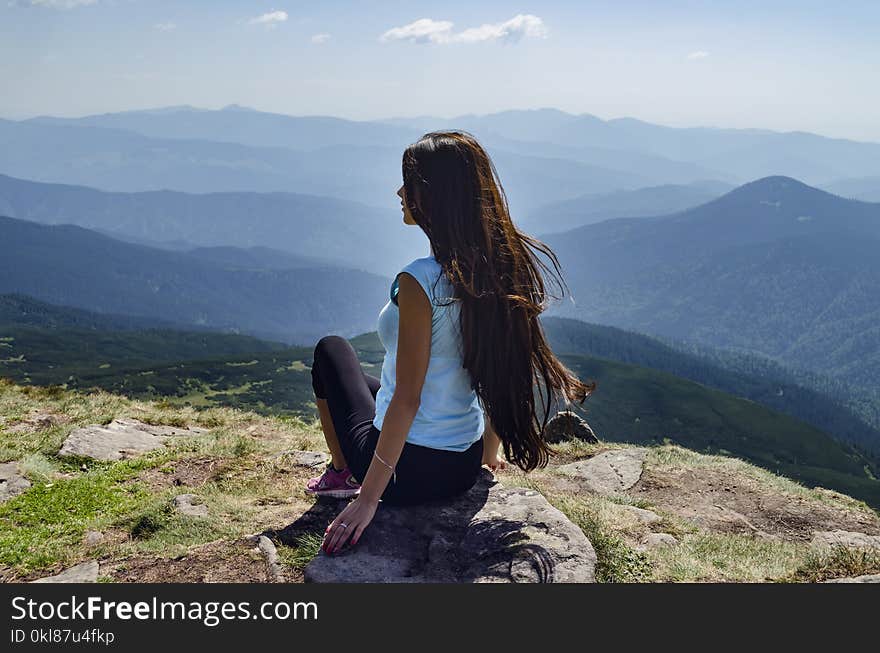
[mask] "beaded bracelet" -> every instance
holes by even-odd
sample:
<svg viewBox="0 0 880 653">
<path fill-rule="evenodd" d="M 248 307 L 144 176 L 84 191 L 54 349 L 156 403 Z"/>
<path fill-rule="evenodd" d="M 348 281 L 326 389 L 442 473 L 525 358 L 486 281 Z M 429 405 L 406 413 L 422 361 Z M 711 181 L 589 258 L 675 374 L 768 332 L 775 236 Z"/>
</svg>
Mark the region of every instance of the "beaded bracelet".
<svg viewBox="0 0 880 653">
<path fill-rule="evenodd" d="M 385 466 L 392 471 L 392 478 L 394 483 L 396 484 L 396 469 L 381 458 L 374 449 L 374 457 L 378 459 Z"/>
</svg>

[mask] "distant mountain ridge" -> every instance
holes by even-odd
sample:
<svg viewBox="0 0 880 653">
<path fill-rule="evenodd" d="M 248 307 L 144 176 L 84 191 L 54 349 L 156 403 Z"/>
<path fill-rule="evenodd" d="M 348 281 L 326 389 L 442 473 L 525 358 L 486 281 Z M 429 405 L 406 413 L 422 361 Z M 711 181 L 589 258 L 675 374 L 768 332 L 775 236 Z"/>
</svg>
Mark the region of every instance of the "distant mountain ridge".
<svg viewBox="0 0 880 653">
<path fill-rule="evenodd" d="M 561 232 L 608 219 L 622 217 L 651 217 L 680 211 L 706 203 L 731 190 L 732 186 L 721 182 L 709 180 L 682 185 L 664 185 L 600 194 L 589 194 L 572 199 L 548 204 L 531 211 L 521 225 L 526 231 L 544 234 Z"/>
<path fill-rule="evenodd" d="M 705 205 L 667 216 L 636 219 L 614 219 L 545 237 L 562 261 L 576 303 L 556 309 L 572 317 L 719 347 L 757 352 L 802 367 L 845 377 L 856 384 L 870 386 L 880 377 L 880 299 L 875 289 L 880 286 L 880 205 L 843 199 L 782 176 L 751 182 Z"/>
<path fill-rule="evenodd" d="M 40 183 L 0 175 L 0 215 L 47 224 L 73 224 L 106 233 L 112 237 L 137 241 L 181 241 L 174 249 L 189 249 L 195 247 L 267 247 L 288 252 L 293 255 L 331 262 L 338 266 L 391 274 L 414 258 L 411 254 L 427 247 L 422 234 L 408 228 L 389 211 L 339 199 L 287 193 L 223 193 L 195 194 L 170 191 L 153 191 L 133 193 L 107 192 L 80 186 Z M 149 242 L 150 246 L 159 246 L 158 242 Z"/>
<path fill-rule="evenodd" d="M 373 327 L 379 309 L 387 300 L 389 279 L 367 273 L 330 267 L 289 270 L 227 270 L 223 266 L 180 253 L 125 243 L 76 226 L 46 226 L 0 216 L 0 241 L 4 250 L 0 260 L 0 293 L 23 293 L 49 303 L 68 305 L 98 312 L 128 314 L 245 333 L 286 342 L 310 343 L 327 333 L 351 333 Z"/>
</svg>

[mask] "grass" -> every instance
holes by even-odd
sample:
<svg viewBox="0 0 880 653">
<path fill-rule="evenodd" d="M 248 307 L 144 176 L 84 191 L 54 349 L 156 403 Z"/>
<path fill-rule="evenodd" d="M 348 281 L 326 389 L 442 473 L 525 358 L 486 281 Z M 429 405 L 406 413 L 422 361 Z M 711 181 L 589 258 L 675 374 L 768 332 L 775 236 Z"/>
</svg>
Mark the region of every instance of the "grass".
<svg viewBox="0 0 880 653">
<path fill-rule="evenodd" d="M 852 549 L 844 547 L 834 547 L 829 550 L 813 550 L 802 560 L 800 565 L 785 580 L 795 582 L 822 582 L 833 578 L 852 577 L 867 575 L 880 574 L 880 551 L 868 549 Z"/>
<path fill-rule="evenodd" d="M 316 533 L 305 533 L 297 537 L 293 546 L 278 546 L 277 550 L 281 563 L 297 573 L 301 573 L 305 567 L 314 557 L 318 555 L 323 539 L 323 535 Z"/>
<path fill-rule="evenodd" d="M 284 449 L 323 448 L 315 424 L 291 417 L 268 418 L 227 408 L 214 407 L 202 411 L 156 402 L 131 400 L 105 392 L 79 393 L 56 388 L 20 387 L 0 379 L 0 460 L 19 460 L 19 471 L 33 483 L 26 492 L 0 505 L 0 563 L 21 575 L 70 565 L 97 555 L 126 555 L 145 553 L 167 556 L 180 555 L 190 547 L 223 538 L 235 539 L 263 529 L 267 522 L 282 527 L 303 511 L 306 499 L 300 497 L 304 472 L 293 472 L 277 468 L 276 455 Z M 182 426 L 197 425 L 211 429 L 207 434 L 173 440 L 176 445 L 129 461 L 103 462 L 77 458 L 59 458 L 56 454 L 66 436 L 74 427 L 92 423 L 107 423 L 118 417 L 132 417 L 148 423 Z M 154 469 L 157 477 L 190 459 L 220 460 L 219 475 L 196 488 L 172 485 L 170 478 L 162 488 L 146 483 L 142 475 Z M 190 491 L 198 494 L 209 508 L 209 518 L 193 518 L 178 514 L 171 506 L 173 496 Z M 16 432 L 5 428 L 38 412 L 62 416 L 67 422 L 45 429 L 32 429 Z M 87 549 L 82 538 L 89 529 L 111 534 L 104 543 Z"/>
</svg>

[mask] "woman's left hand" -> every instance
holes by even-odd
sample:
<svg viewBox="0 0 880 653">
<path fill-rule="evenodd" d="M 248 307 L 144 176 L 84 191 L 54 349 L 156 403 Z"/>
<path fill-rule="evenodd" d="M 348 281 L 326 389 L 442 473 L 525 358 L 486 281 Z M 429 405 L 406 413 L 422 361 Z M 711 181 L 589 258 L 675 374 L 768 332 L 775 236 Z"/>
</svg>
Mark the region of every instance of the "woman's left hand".
<svg viewBox="0 0 880 653">
<path fill-rule="evenodd" d="M 322 544 L 322 548 L 326 554 L 336 553 L 350 540 L 352 546 L 356 544 L 363 532 L 373 519 L 378 506 L 378 502 L 359 497 L 348 504 L 327 528 Z"/>
</svg>

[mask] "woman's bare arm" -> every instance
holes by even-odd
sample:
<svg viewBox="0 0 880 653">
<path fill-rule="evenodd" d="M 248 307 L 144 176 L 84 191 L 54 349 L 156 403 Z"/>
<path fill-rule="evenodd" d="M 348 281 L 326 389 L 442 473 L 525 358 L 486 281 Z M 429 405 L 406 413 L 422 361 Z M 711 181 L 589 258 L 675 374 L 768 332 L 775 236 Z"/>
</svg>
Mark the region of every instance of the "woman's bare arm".
<svg viewBox="0 0 880 653">
<path fill-rule="evenodd" d="M 413 277 L 405 273 L 399 276 L 399 328 L 396 367 L 396 386 L 383 421 L 383 426 L 376 448 L 377 455 L 393 468 L 396 464 L 420 405 L 421 393 L 429 363 L 431 347 L 431 325 L 432 313 L 429 300 L 424 291 Z M 391 470 L 374 458 L 362 483 L 360 496 L 370 501 L 378 501 L 392 476 Z"/>
<path fill-rule="evenodd" d="M 362 482 L 359 496 L 347 506 L 327 529 L 323 547 L 329 553 L 337 552 L 350 538 L 353 545 L 357 541 L 374 516 L 379 501 L 393 475 L 392 470 L 396 465 L 420 405 L 421 393 L 430 359 L 432 310 L 429 299 L 417 281 L 407 273 L 401 273 L 398 278 L 399 288 L 398 298 L 399 320 L 395 389 L 386 412 L 375 452 L 381 460 L 374 456 Z"/>
<path fill-rule="evenodd" d="M 492 426 L 489 416 L 485 414 L 485 429 L 483 435 L 483 456 L 482 463 L 494 471 L 497 469 L 504 469 L 506 464 L 499 452 L 501 441 L 499 437 Z"/>
</svg>

